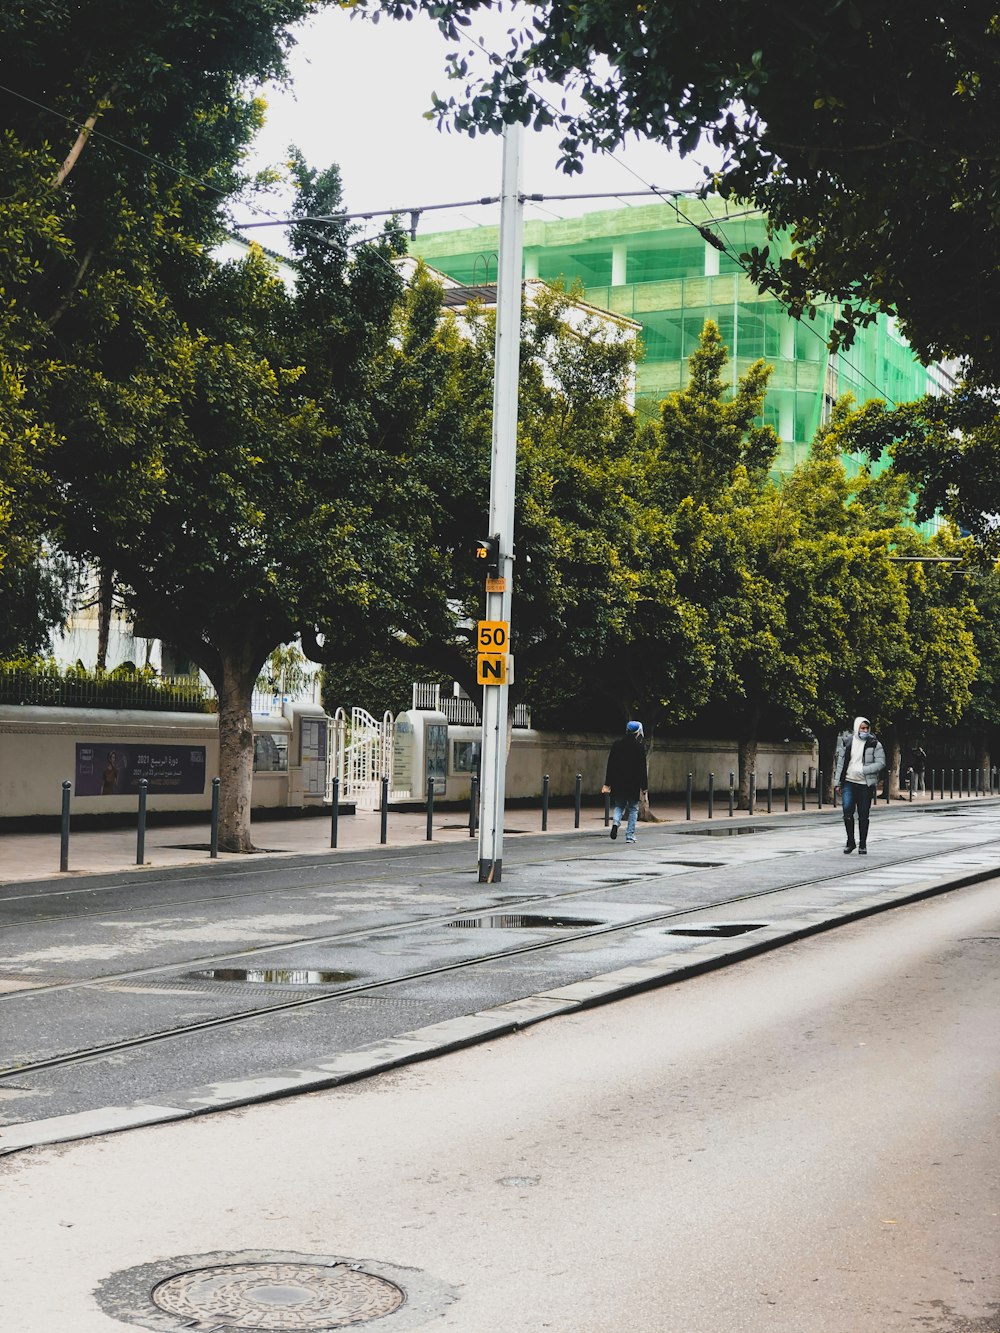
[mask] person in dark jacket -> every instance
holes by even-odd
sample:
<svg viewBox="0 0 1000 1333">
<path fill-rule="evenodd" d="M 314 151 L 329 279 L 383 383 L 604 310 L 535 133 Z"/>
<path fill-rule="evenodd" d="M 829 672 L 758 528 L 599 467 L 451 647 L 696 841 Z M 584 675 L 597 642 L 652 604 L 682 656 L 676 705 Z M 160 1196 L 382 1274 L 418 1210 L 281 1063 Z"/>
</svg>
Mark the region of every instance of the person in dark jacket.
<svg viewBox="0 0 1000 1333">
<path fill-rule="evenodd" d="M 844 853 L 849 854 L 857 848 L 860 856 L 866 854 L 870 810 L 879 774 L 885 769 L 886 763 L 884 748 L 872 731 L 869 719 L 860 716 L 855 718 L 852 731 L 842 733 L 838 739 L 834 764 L 835 794 L 842 797 L 842 808 L 847 837 Z M 858 840 L 855 844 L 855 811 L 857 815 Z"/>
<path fill-rule="evenodd" d="M 640 797 L 648 792 L 647 765 L 642 724 L 633 720 L 628 722 L 625 735 L 614 742 L 609 753 L 605 781 L 602 791 L 611 794 L 612 808 L 611 840 L 617 838 L 623 812 L 627 810 L 626 843 L 634 843 Z"/>
</svg>

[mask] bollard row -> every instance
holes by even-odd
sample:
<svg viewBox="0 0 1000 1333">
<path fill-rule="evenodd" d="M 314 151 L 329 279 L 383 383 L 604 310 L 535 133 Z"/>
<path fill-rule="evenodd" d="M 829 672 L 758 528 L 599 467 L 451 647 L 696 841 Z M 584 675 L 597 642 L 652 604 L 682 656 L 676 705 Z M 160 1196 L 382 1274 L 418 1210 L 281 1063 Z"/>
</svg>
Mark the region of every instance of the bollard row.
<svg viewBox="0 0 1000 1333">
<path fill-rule="evenodd" d="M 1000 795 L 1000 765 L 977 769 L 931 769 L 927 792 L 931 800 L 944 800 L 946 773 L 949 799 L 955 799 L 957 773 L 958 799 Z M 72 781 L 64 780 L 61 785 L 60 859 L 59 869 L 62 874 L 69 869 Z M 140 779 L 138 795 L 136 865 L 145 865 L 148 781 Z M 212 780 L 211 808 L 210 859 L 219 859 L 219 828 L 220 778 L 215 776 Z M 473 773 L 470 785 L 468 836 L 476 837 L 479 827 L 479 776 Z M 334 777 L 332 785 L 330 848 L 338 848 L 340 792 L 340 778 Z M 388 775 L 381 778 L 380 845 L 387 844 L 389 788 Z M 426 796 L 426 841 L 433 840 L 434 780 L 428 777 Z M 542 785 L 541 830 L 547 832 L 551 790 L 550 775 L 544 774 Z M 574 829 L 580 829 L 582 809 L 583 775 L 577 772 L 574 787 Z M 694 812 L 694 774 L 688 771 L 685 787 L 685 820 L 691 820 Z M 920 787 L 918 776 L 912 768 L 907 771 L 903 785 L 909 800 L 913 801 Z M 707 786 L 707 818 L 713 820 L 715 812 L 715 773 L 710 772 Z M 755 814 L 757 797 L 757 775 L 751 770 L 748 783 L 748 814 Z M 728 786 L 728 817 L 734 817 L 736 803 L 736 773 L 730 770 Z M 774 774 L 768 770 L 766 792 L 767 814 L 772 813 L 774 804 Z M 791 773 L 785 770 L 783 789 L 783 810 L 789 812 L 791 799 Z M 808 773 L 803 769 L 799 782 L 802 810 L 807 809 Z M 816 773 L 816 808 L 823 808 L 823 771 Z M 610 824 L 611 796 L 604 792 L 604 826 Z M 884 799 L 889 802 L 889 785 L 885 782 Z"/>
<path fill-rule="evenodd" d="M 71 809 L 72 781 L 64 780 L 61 785 L 60 850 L 59 873 L 69 872 L 69 856 L 71 825 Z M 136 865 L 145 866 L 145 844 L 147 821 L 148 780 L 142 777 L 138 783 L 137 829 L 136 846 Z M 219 805 L 220 777 L 213 777 L 212 784 L 210 845 L 210 858 L 218 859 L 219 831 Z"/>
</svg>

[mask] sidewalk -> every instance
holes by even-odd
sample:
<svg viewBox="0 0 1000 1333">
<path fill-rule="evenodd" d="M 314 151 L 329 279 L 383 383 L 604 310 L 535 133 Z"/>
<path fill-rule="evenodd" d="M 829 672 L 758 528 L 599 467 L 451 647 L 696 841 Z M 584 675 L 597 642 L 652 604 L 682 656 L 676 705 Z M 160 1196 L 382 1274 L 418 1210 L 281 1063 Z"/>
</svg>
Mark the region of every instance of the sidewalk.
<svg viewBox="0 0 1000 1333">
<path fill-rule="evenodd" d="M 359 810 L 338 820 L 337 849 L 331 849 L 331 822 L 328 816 L 268 818 L 253 822 L 252 835 L 258 853 L 247 855 L 220 852 L 217 863 L 209 859 L 210 826 L 207 814 L 203 821 L 147 826 L 142 868 L 150 870 L 189 865 L 206 867 L 257 860 L 259 856 L 331 855 L 377 849 L 381 846 L 381 812 Z M 55 831 L 25 833 L 0 831 L 0 884 L 137 870 L 137 829 L 133 828 L 71 830 L 67 872 L 60 874 L 60 833 Z M 385 847 L 399 848 L 427 842 L 427 813 L 420 809 L 410 812 L 388 811 Z M 470 836 L 467 810 L 435 811 L 432 822 L 433 842 L 478 846 Z M 505 821 L 505 838 L 542 833 L 541 805 L 507 809 Z M 657 822 L 670 824 L 687 820 L 684 799 L 656 799 L 651 808 Z M 563 835 L 574 832 L 575 808 L 562 805 L 548 809 L 547 833 Z M 605 826 L 604 808 L 586 805 L 581 809 L 579 831 L 590 833 Z M 713 823 L 748 821 L 748 812 L 736 810 L 731 818 L 728 813 L 728 791 L 716 796 Z M 801 796 L 793 796 L 788 815 L 835 813 L 829 803 L 818 809 L 815 793 L 810 793 L 805 811 L 801 806 Z M 707 802 L 702 794 L 692 806 L 692 823 L 707 820 Z M 922 792 L 912 805 L 936 808 L 942 803 Z M 753 820 L 767 820 L 766 797 L 757 801 Z M 785 816 L 782 793 L 774 793 L 773 814 Z M 890 804 L 894 810 L 910 803 L 899 798 Z M 962 798 L 962 806 L 990 798 Z"/>
</svg>

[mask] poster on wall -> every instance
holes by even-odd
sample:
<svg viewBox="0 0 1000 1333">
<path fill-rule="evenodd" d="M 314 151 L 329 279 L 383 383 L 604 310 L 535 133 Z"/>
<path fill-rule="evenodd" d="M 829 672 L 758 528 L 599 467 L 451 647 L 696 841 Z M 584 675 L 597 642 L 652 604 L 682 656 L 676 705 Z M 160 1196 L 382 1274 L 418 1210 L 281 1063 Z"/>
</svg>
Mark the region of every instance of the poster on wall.
<svg viewBox="0 0 1000 1333">
<path fill-rule="evenodd" d="M 205 791 L 206 747 L 185 745 L 144 745 L 102 743 L 76 745 L 75 796 L 138 795 L 140 779 L 146 779 L 149 794 L 201 794 Z"/>
<path fill-rule="evenodd" d="M 427 723 L 425 730 L 426 777 L 433 780 L 435 795 L 445 795 L 447 780 L 447 761 L 448 757 L 447 734 L 447 724 Z"/>
</svg>

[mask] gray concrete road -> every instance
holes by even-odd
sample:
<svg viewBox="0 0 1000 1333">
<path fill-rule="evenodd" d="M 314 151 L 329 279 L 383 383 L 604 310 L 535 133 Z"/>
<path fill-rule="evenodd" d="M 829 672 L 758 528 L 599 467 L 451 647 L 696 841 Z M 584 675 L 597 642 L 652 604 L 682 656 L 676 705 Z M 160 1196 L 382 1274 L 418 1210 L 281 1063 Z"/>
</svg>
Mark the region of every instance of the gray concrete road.
<svg viewBox="0 0 1000 1333">
<path fill-rule="evenodd" d="M 122 1326 L 180 1329 L 148 1302 L 149 1275 L 198 1265 L 198 1256 L 334 1255 L 394 1276 L 409 1298 L 401 1309 L 362 1328 L 496 1333 L 994 1333 L 1000 1326 L 1000 1080 L 1000 882 L 994 881 L 858 922 L 721 971 L 349 1087 L 74 1145 L 31 1150 L 2 1160 L 3 1327 L 23 1333 L 111 1333 Z"/>
</svg>

